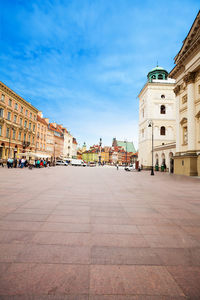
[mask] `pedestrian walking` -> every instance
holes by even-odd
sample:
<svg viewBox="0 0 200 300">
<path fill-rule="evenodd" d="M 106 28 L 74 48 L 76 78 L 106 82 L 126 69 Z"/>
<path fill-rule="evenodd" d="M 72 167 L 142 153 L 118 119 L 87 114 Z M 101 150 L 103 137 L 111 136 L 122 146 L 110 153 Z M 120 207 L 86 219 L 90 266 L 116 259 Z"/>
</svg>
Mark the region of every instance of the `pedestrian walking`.
<svg viewBox="0 0 200 300">
<path fill-rule="evenodd" d="M 3 160 L 4 159 L 0 159 L 0 166 L 4 167 Z"/>
<path fill-rule="evenodd" d="M 24 157 L 22 157 L 20 167 L 23 168 L 25 164 L 25 160 Z"/>
<path fill-rule="evenodd" d="M 36 162 L 36 168 L 40 168 L 40 161 L 39 158 Z"/>
<path fill-rule="evenodd" d="M 14 158 L 14 160 L 13 164 L 14 168 L 17 168 L 17 158 Z"/>
</svg>

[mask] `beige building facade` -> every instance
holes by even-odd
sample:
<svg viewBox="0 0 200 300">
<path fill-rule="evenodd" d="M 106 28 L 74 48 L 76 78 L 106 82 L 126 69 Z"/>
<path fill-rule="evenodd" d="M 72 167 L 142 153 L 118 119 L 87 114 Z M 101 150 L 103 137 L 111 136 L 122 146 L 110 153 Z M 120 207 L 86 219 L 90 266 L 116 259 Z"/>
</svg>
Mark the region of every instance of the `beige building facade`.
<svg viewBox="0 0 200 300">
<path fill-rule="evenodd" d="M 37 116 L 38 110 L 27 101 L 21 97 L 4 84 L 5 83 L 0 82 L 0 159 L 6 159 L 9 157 L 14 158 L 17 153 L 22 153 L 28 151 L 35 151 L 36 136 Z"/>
<path fill-rule="evenodd" d="M 191 176 L 200 176 L 200 10 L 188 34 L 184 41 L 181 49 L 174 59 L 175 65 L 169 76 L 175 79 L 176 83 L 174 91 L 176 95 L 176 155 L 174 159 L 174 166 L 175 174 L 181 174 Z"/>
<path fill-rule="evenodd" d="M 152 165 L 152 132 L 153 134 L 153 145 L 154 149 L 153 154 L 153 166 L 157 165 L 160 170 L 162 164 L 164 165 L 170 170 L 171 157 L 175 154 L 175 149 L 174 145 L 176 136 L 175 123 L 175 96 L 173 91 L 175 84 L 174 80 L 168 78 L 168 73 L 162 67 L 157 67 L 150 71 L 147 76 L 148 80 L 142 89 L 139 95 L 139 135 L 138 156 L 139 164 L 145 169 L 150 169 Z"/>
<path fill-rule="evenodd" d="M 47 140 L 48 124 L 43 116 L 42 112 L 39 111 L 37 117 L 37 122 L 36 139 L 36 154 L 38 154 L 38 157 L 45 158 L 50 157 L 50 156 L 47 151 Z"/>
</svg>

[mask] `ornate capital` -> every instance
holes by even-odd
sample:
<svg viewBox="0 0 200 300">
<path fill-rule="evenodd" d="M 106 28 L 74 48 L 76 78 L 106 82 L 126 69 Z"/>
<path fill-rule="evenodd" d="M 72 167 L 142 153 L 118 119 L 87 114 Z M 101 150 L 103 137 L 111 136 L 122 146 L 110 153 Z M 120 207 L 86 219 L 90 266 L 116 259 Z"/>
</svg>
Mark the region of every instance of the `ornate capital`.
<svg viewBox="0 0 200 300">
<path fill-rule="evenodd" d="M 176 96 L 179 94 L 180 90 L 180 85 L 178 85 L 174 88 L 174 92 Z"/>
<path fill-rule="evenodd" d="M 187 74 L 186 74 L 183 79 L 186 84 L 193 83 L 195 82 L 195 78 L 196 74 L 195 72 L 191 72 Z"/>
</svg>

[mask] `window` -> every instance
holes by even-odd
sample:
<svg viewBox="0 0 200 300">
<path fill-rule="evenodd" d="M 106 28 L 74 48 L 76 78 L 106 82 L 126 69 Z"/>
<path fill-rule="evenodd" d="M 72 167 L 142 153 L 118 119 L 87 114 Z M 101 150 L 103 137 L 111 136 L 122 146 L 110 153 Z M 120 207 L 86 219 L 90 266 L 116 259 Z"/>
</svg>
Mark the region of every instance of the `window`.
<svg viewBox="0 0 200 300">
<path fill-rule="evenodd" d="M 152 79 L 156 79 L 156 76 L 154 75 L 150 78 Z"/>
<path fill-rule="evenodd" d="M 35 123 L 33 126 L 33 131 L 35 131 Z"/>
<path fill-rule="evenodd" d="M 38 132 L 37 134 L 37 138 L 41 137 L 40 136 Z"/>
<path fill-rule="evenodd" d="M 32 118 L 32 113 L 30 113 L 30 118 Z"/>
<path fill-rule="evenodd" d="M 15 103 L 15 110 L 18 110 L 18 103 Z"/>
<path fill-rule="evenodd" d="M 31 130 L 31 123 L 29 123 L 29 130 Z"/>
<path fill-rule="evenodd" d="M 7 117 L 8 120 L 11 120 L 11 112 L 8 112 Z"/>
<path fill-rule="evenodd" d="M 3 113 L 4 111 L 1 107 L 0 109 L 0 117 L 3 117 Z"/>
<path fill-rule="evenodd" d="M 160 114 L 166 114 L 166 109 L 165 105 L 161 105 L 160 110 Z"/>
<path fill-rule="evenodd" d="M 43 133 L 41 133 L 41 140 L 43 137 Z"/>
<path fill-rule="evenodd" d="M 21 130 L 18 135 L 18 140 L 21 141 Z"/>
<path fill-rule="evenodd" d="M 166 130 L 164 126 L 163 125 L 160 129 L 160 135 L 165 135 L 166 134 Z"/>
<path fill-rule="evenodd" d="M 158 77 L 159 80 L 163 80 L 163 75 L 161 74 L 159 74 Z"/>
<path fill-rule="evenodd" d="M 34 120 L 36 120 L 36 115 L 34 115 Z"/>
<path fill-rule="evenodd" d="M 27 126 L 27 121 L 25 120 L 24 124 L 24 128 L 28 127 Z"/>
<path fill-rule="evenodd" d="M 43 130 L 43 125 L 42 127 L 42 132 Z"/>
<path fill-rule="evenodd" d="M 29 135 L 28 138 L 28 142 L 32 141 L 31 140 L 31 135 Z"/>
<path fill-rule="evenodd" d="M 13 138 L 14 140 L 16 136 L 16 132 L 13 128 Z"/>
<path fill-rule="evenodd" d="M 28 110 L 26 110 L 25 113 L 26 116 L 28 116 Z"/>
<path fill-rule="evenodd" d="M 34 135 L 32 138 L 32 142 L 34 145 Z"/>
<path fill-rule="evenodd" d="M 46 139 L 46 135 L 44 135 L 44 142 Z"/>
<path fill-rule="evenodd" d="M 0 137 L 2 134 L 2 126 L 0 124 Z"/>
<path fill-rule="evenodd" d="M 26 133 L 24 133 L 24 143 L 26 140 Z"/>
<path fill-rule="evenodd" d="M 9 128 L 7 128 L 6 131 L 6 137 L 9 138 Z"/>
<path fill-rule="evenodd" d="M 186 126 L 184 127 L 183 128 L 183 143 L 185 146 L 188 142 L 188 133 L 187 126 Z"/>
<path fill-rule="evenodd" d="M 23 107 L 21 105 L 21 113 L 23 113 Z"/>
<path fill-rule="evenodd" d="M 39 148 L 39 143 L 37 141 L 37 148 Z"/>
<path fill-rule="evenodd" d="M 4 103 L 5 99 L 5 95 L 3 93 L 1 96 L 1 101 L 3 101 Z"/>
<path fill-rule="evenodd" d="M 17 121 L 17 115 L 14 115 L 14 123 L 18 122 Z"/>
<path fill-rule="evenodd" d="M 40 124 L 38 122 L 38 130 L 40 128 Z"/>
<path fill-rule="evenodd" d="M 165 99 L 165 95 L 163 93 L 161 96 L 162 99 Z"/>
<path fill-rule="evenodd" d="M 20 118 L 20 124 L 22 127 L 22 118 Z"/>
<path fill-rule="evenodd" d="M 12 100 L 10 98 L 9 101 L 8 105 L 11 106 L 12 106 Z"/>
</svg>

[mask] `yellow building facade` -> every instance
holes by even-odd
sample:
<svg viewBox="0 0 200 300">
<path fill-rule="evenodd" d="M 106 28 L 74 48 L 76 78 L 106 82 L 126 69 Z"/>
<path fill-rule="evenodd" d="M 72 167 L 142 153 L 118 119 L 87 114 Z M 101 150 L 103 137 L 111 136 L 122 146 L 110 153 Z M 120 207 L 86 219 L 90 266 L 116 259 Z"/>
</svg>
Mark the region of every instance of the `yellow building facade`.
<svg viewBox="0 0 200 300">
<path fill-rule="evenodd" d="M 37 116 L 38 110 L 28 102 L 17 94 L 4 84 L 5 83 L 0 82 L 0 159 L 6 159 L 9 157 L 14 158 L 17 153 L 28 151 L 35 151 L 36 135 Z"/>
</svg>

